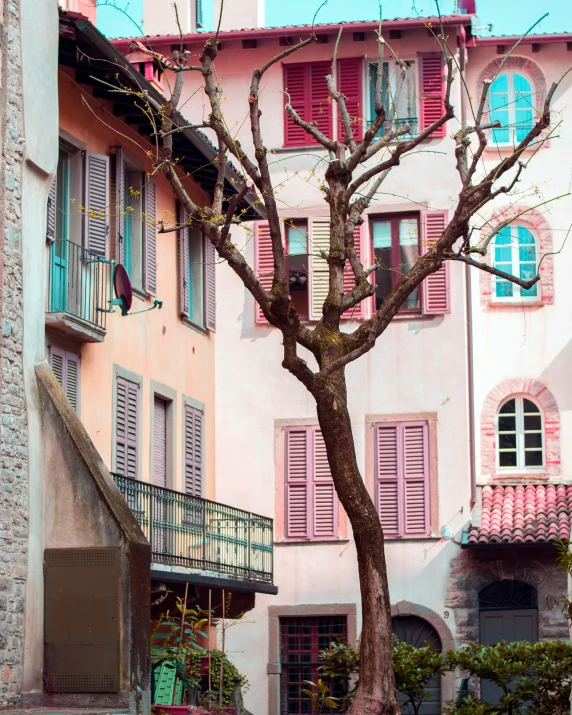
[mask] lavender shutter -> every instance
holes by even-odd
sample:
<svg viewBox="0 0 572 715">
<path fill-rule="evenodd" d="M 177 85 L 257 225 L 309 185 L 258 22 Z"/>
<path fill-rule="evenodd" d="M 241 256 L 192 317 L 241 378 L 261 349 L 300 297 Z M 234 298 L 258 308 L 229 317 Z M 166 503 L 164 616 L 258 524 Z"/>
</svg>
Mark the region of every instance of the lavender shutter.
<svg viewBox="0 0 572 715">
<path fill-rule="evenodd" d="M 52 241 L 56 239 L 56 228 L 57 192 L 57 175 L 53 181 L 50 187 L 47 202 L 47 223 L 46 236 L 47 240 Z"/>
<path fill-rule="evenodd" d="M 115 259 L 117 263 L 124 264 L 124 252 L 125 248 L 124 243 L 125 219 L 125 162 L 123 148 L 117 144 L 116 150 L 115 165 L 115 210 L 116 214 L 115 223 L 115 238 L 116 242 L 115 251 Z"/>
<path fill-rule="evenodd" d="M 423 313 L 428 314 L 450 314 L 449 262 L 445 261 L 435 273 L 429 275 L 422 283 L 423 297 Z M 422 213 L 423 253 L 427 252 L 431 247 L 441 236 L 446 226 L 448 212 L 427 210 Z"/>
<path fill-rule="evenodd" d="M 285 456 L 286 472 L 285 488 L 286 492 L 286 524 L 285 533 L 287 538 L 304 539 L 310 537 L 309 485 L 308 475 L 310 459 L 310 427 L 286 428 L 286 452 Z"/>
<path fill-rule="evenodd" d="M 216 328 L 216 252 L 214 246 L 207 236 L 204 236 L 204 252 L 205 258 L 204 281 L 204 315 L 205 325 L 208 330 L 215 332 Z"/>
<path fill-rule="evenodd" d="M 178 287 L 179 291 L 179 311 L 181 315 L 188 318 L 190 309 L 189 292 L 190 273 L 189 264 L 189 228 L 186 224 L 189 215 L 179 203 L 178 208 L 178 223 L 181 227 L 178 232 L 178 273 L 179 283 Z"/>
<path fill-rule="evenodd" d="M 68 399 L 74 410 L 79 414 L 80 400 L 80 360 L 79 355 L 67 352 L 65 366 L 66 366 L 65 379 L 65 391 Z"/>
<path fill-rule="evenodd" d="M 143 190 L 143 252 L 144 256 L 143 275 L 144 290 L 151 295 L 156 295 L 157 291 L 157 263 L 156 208 L 156 184 L 154 179 L 148 179 Z"/>
<path fill-rule="evenodd" d="M 153 476 L 152 480 L 153 484 L 162 487 L 167 487 L 167 474 L 166 461 L 167 457 L 166 448 L 166 419 L 167 405 L 166 401 L 155 395 L 154 400 L 153 427 Z"/>
<path fill-rule="evenodd" d="M 404 423 L 400 425 L 403 435 L 403 460 L 402 465 L 403 481 L 404 527 L 403 531 L 405 536 L 428 536 L 430 531 L 429 524 L 429 489 L 428 456 L 427 423 Z"/>
<path fill-rule="evenodd" d="M 313 464 L 312 485 L 313 489 L 312 510 L 312 537 L 317 538 L 333 538 L 338 536 L 338 501 L 327 457 L 326 449 L 322 434 L 318 428 L 313 428 L 312 432 L 313 440 Z"/>
<path fill-rule="evenodd" d="M 400 488 L 399 451 L 400 444 L 398 424 L 387 424 L 375 425 L 375 456 L 376 498 L 378 513 L 385 537 L 402 535 L 400 512 L 400 500 L 399 496 Z"/>
<path fill-rule="evenodd" d="M 50 364 L 53 372 L 60 385 L 64 387 L 65 356 L 65 352 L 56 348 L 51 347 L 50 350 Z"/>
<path fill-rule="evenodd" d="M 185 475 L 185 489 L 186 493 L 194 496 L 201 497 L 203 490 L 203 412 L 189 405 L 185 405 L 184 443 Z"/>
<path fill-rule="evenodd" d="M 109 228 L 109 218 L 108 214 L 109 196 L 109 157 L 92 152 L 86 151 L 84 157 L 84 189 L 85 193 L 84 202 L 84 246 L 92 253 L 101 257 L 107 257 L 107 240 Z"/>
<path fill-rule="evenodd" d="M 272 288 L 274 273 L 274 263 L 269 223 L 265 221 L 260 221 L 255 223 L 254 229 L 255 249 L 255 268 L 256 274 L 261 284 L 267 292 Z M 269 325 L 259 305 L 255 301 L 255 315 L 256 323 Z"/>
<path fill-rule="evenodd" d="M 120 474 L 135 479 L 138 475 L 138 425 L 139 389 L 138 385 L 118 376 L 116 386 L 116 428 L 115 432 L 116 448 L 116 471 Z"/>
</svg>

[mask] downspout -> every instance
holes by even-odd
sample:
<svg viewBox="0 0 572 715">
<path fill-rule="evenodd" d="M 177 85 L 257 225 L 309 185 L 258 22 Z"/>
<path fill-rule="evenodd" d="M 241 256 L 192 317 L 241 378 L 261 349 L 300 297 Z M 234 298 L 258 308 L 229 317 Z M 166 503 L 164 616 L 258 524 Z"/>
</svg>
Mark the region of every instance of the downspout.
<svg viewBox="0 0 572 715">
<path fill-rule="evenodd" d="M 467 389 L 469 445 L 470 506 L 471 511 L 476 503 L 475 439 L 474 400 L 474 363 L 472 310 L 471 269 L 469 265 L 465 263 L 465 312 L 466 320 L 467 372 Z M 459 35 L 459 44 L 460 54 L 459 67 L 462 80 L 465 80 L 466 52 L 466 35 L 465 28 L 461 25 Z M 463 82 L 461 82 L 461 99 L 460 103 L 461 125 L 466 127 L 466 92 Z"/>
</svg>

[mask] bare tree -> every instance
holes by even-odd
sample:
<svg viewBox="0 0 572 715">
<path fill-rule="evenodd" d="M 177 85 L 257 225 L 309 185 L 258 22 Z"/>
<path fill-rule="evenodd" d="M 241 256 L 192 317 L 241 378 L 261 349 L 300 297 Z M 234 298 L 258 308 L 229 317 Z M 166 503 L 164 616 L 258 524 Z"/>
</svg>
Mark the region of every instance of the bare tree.
<svg viewBox="0 0 572 715">
<path fill-rule="evenodd" d="M 154 172 L 163 171 L 188 216 L 187 224 L 199 227 L 256 300 L 268 322 L 281 332 L 283 339 L 282 366 L 306 387 L 315 399 L 319 421 L 337 494 L 351 522 L 357 552 L 363 624 L 360 646 L 360 677 L 351 715 L 394 715 L 399 712 L 391 664 L 391 616 L 384 549 L 384 537 L 375 507 L 357 465 L 347 395 L 345 367 L 372 349 L 409 295 L 448 260 L 463 262 L 529 290 L 539 279 L 539 274 L 526 281 L 480 261 L 499 227 L 475 245 L 471 240 L 471 220 L 496 197 L 513 192 L 525 165 L 521 160 L 526 149 L 540 146 L 549 134 L 551 102 L 557 85 L 553 84 L 533 125 L 523 140 L 488 172 L 482 162 L 491 129 L 501 124 L 486 124 L 487 94 L 492 81 L 485 81 L 470 124 L 463 124 L 454 135 L 456 169 L 459 179 L 459 192 L 451 218 L 440 236 L 400 280 L 372 316 L 350 333 L 340 330 L 340 317 L 376 292 L 372 277 L 379 265 L 363 266 L 354 242 L 354 230 L 386 177 L 402 160 L 455 116 L 450 97 L 455 73 L 459 69 L 443 34 L 439 37 L 445 58 L 446 82 L 442 117 L 410 139 L 410 126 L 396 127 L 394 120 L 396 100 L 386 112 L 382 88 L 384 42 L 380 24 L 378 65 L 375 92 L 375 117 L 360 141 L 354 139 L 353 127 L 360 119 L 349 115 L 345 96 L 336 88 L 335 57 L 326 80 L 343 127 L 343 140 L 325 136 L 314 123 L 305 121 L 288 102 L 285 107 L 293 122 L 329 152 L 325 178 L 325 198 L 330 214 L 330 251 L 321 255 L 329 266 L 329 283 L 320 321 L 313 327 L 302 323 L 290 297 L 280 219 L 262 133 L 259 93 L 261 79 L 269 68 L 317 40 L 314 34 L 280 53 L 253 72 L 247 103 L 254 150 L 253 159 L 230 132 L 221 107 L 222 91 L 213 67 L 219 50 L 218 33 L 206 41 L 198 65 L 191 65 L 183 44 L 167 58 L 138 42 L 137 49 L 153 56 L 170 76 L 171 93 L 164 107 L 144 93 L 145 110 L 156 127 L 157 149 Z M 204 125 L 214 132 L 218 145 L 218 174 L 212 206 L 197 205 L 186 192 L 173 150 L 173 135 L 183 127 L 178 109 L 186 71 L 199 74 L 210 104 L 210 115 Z M 240 222 L 239 204 L 253 191 L 266 211 L 272 245 L 274 273 L 271 290 L 266 290 L 238 247 L 231 241 L 231 227 Z M 224 169 L 229 154 L 242 169 L 246 181 L 228 201 L 224 198 Z M 355 285 L 350 292 L 344 294 L 344 267 L 350 265 Z M 319 369 L 313 370 L 299 354 L 301 345 L 315 357 Z M 402 62 L 400 83 L 395 92 L 394 101 L 405 79 L 407 66 Z"/>
</svg>

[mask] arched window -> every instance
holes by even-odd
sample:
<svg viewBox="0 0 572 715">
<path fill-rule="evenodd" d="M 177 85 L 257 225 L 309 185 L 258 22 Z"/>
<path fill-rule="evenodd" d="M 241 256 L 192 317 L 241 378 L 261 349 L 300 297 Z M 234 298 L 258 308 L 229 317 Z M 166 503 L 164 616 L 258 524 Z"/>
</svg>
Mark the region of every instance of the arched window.
<svg viewBox="0 0 572 715">
<path fill-rule="evenodd" d="M 536 470 L 544 466 L 544 448 L 542 414 L 538 406 L 525 396 L 517 396 L 509 399 L 503 403 L 498 412 L 497 423 L 498 467 L 502 469 L 531 469 Z"/>
<path fill-rule="evenodd" d="M 490 122 L 500 121 L 501 128 L 492 129 L 492 139 L 495 144 L 515 145 L 519 143 L 528 133 L 534 124 L 534 94 L 531 82 L 524 75 L 510 71 L 502 74 L 494 81 L 490 89 L 489 102 L 489 116 Z"/>
<path fill-rule="evenodd" d="M 532 278 L 537 274 L 538 266 L 538 255 L 536 239 L 532 232 L 524 226 L 514 224 L 504 228 L 496 235 L 494 245 L 494 267 L 505 272 L 525 280 Z M 497 300 L 507 301 L 538 298 L 538 283 L 534 284 L 531 288 L 527 290 L 505 279 L 494 276 L 494 295 Z"/>
</svg>

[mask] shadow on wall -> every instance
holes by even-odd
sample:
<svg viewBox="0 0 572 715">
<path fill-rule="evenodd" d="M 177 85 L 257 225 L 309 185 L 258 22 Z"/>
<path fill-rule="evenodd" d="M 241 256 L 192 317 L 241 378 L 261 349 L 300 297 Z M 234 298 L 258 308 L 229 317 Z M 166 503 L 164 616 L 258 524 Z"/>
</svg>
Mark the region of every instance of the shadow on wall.
<svg viewBox="0 0 572 715">
<path fill-rule="evenodd" d="M 572 341 L 571 339 L 539 376 L 538 380 L 549 388 L 557 398 L 558 407 L 560 412 L 572 410 L 572 381 L 570 378 L 570 374 L 572 363 Z"/>
</svg>

